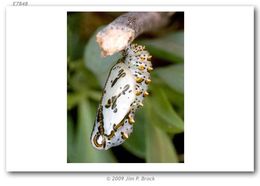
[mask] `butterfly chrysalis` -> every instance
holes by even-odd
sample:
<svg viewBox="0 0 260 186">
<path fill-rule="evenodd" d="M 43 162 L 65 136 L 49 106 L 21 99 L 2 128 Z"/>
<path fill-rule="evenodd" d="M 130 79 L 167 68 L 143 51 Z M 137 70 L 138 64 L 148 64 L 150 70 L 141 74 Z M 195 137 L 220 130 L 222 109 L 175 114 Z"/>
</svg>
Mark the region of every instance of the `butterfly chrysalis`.
<svg viewBox="0 0 260 186">
<path fill-rule="evenodd" d="M 106 150 L 114 146 L 117 146 L 123 143 L 129 137 L 133 130 L 134 119 L 135 113 L 138 108 L 143 106 L 143 98 L 149 95 L 148 90 L 148 85 L 151 81 L 150 73 L 153 69 L 150 61 L 152 56 L 146 51 L 144 46 L 134 44 L 130 44 L 123 52 L 123 56 L 112 68 L 107 79 L 103 92 L 103 94 L 99 105 L 95 122 L 91 137 L 91 144 L 97 149 L 102 150 Z"/>
</svg>

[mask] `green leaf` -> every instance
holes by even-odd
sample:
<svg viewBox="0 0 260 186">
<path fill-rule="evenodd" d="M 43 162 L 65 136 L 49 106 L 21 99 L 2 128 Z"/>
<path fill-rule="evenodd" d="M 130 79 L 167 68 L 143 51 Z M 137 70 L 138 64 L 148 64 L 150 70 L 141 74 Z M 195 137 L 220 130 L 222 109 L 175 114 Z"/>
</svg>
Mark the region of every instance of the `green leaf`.
<svg viewBox="0 0 260 186">
<path fill-rule="evenodd" d="M 67 51 L 68 57 L 72 60 L 74 60 L 80 58 L 83 52 L 84 46 L 77 33 L 71 32 L 68 29 L 68 35 L 69 37 L 67 43 L 68 41 L 68 46 Z"/>
<path fill-rule="evenodd" d="M 102 96 L 102 95 L 101 91 L 90 90 L 87 92 L 87 96 L 91 99 L 95 101 L 98 101 L 99 102 Z"/>
<path fill-rule="evenodd" d="M 76 106 L 81 100 L 83 96 L 82 94 L 76 93 L 67 93 L 67 109 L 69 110 Z"/>
<path fill-rule="evenodd" d="M 167 132 L 172 133 L 178 133 L 183 132 L 184 128 L 184 124 L 183 121 L 180 116 L 176 113 L 174 109 L 170 103 L 166 95 L 163 90 L 163 89 L 157 86 L 153 86 L 153 90 L 151 96 L 147 98 L 147 102 L 149 102 L 149 104 L 153 105 L 151 109 L 152 113 L 150 117 L 150 121 L 154 121 L 155 124 L 162 129 Z"/>
<path fill-rule="evenodd" d="M 101 57 L 101 52 L 99 47 L 96 41 L 96 35 L 97 33 L 101 28 L 97 30 L 90 39 L 85 48 L 84 57 L 84 61 L 86 66 L 95 74 L 98 79 L 101 86 L 102 87 L 104 86 L 106 79 L 113 65 L 122 57 L 120 53 L 117 53 L 111 56 L 107 57 Z"/>
<path fill-rule="evenodd" d="M 125 148 L 136 156 L 144 159 L 145 157 L 146 148 L 145 143 L 145 134 L 146 136 L 145 129 L 145 118 L 144 109 L 141 109 L 136 112 L 136 117 L 135 119 L 136 121 L 134 125 L 133 132 L 129 138 L 125 143 L 124 141 L 123 145 Z"/>
<path fill-rule="evenodd" d="M 99 88 L 98 81 L 94 74 L 88 69 L 86 67 L 83 62 L 83 60 L 79 60 L 75 61 L 69 61 L 68 66 L 68 86 L 69 88 L 79 92 L 85 91 L 89 89 L 97 89 Z"/>
<path fill-rule="evenodd" d="M 165 94 L 166 94 L 167 98 L 169 101 L 174 107 L 174 109 L 181 118 L 184 119 L 184 94 L 179 93 L 175 91 L 168 86 L 164 85 L 161 84 L 160 86 L 162 87 Z"/>
<path fill-rule="evenodd" d="M 156 39 L 152 39 L 142 40 L 138 41 L 138 43 L 145 45 L 149 52 L 154 56 L 158 58 L 164 59 L 175 63 L 183 63 L 184 61 L 184 32 L 182 31 L 180 32 L 176 32 L 172 33 L 160 38 Z"/>
<path fill-rule="evenodd" d="M 165 83 L 178 92 L 183 94 L 184 92 L 184 66 L 183 64 L 179 64 L 177 65 L 173 65 L 165 67 L 159 68 L 156 69 L 155 72 Z"/>
<path fill-rule="evenodd" d="M 115 159 L 110 150 L 105 151 L 101 151 L 94 149 L 91 144 L 90 139 L 93 125 L 94 121 L 94 116 L 91 110 L 91 106 L 89 101 L 83 99 L 80 103 L 78 109 L 78 116 L 77 135 L 76 142 L 77 156 L 74 160 L 73 162 L 82 163 L 106 163 L 115 162 Z"/>
<path fill-rule="evenodd" d="M 166 132 L 157 127 L 159 125 L 155 123 L 159 121 L 157 121 L 150 119 L 150 121 L 145 125 L 146 127 L 146 159 L 147 163 L 177 163 L 178 159 L 176 151 L 169 137 Z M 151 109 L 153 106 L 150 104 L 148 104 L 149 108 L 148 107 L 147 112 L 148 118 L 150 118 L 154 114 Z"/>
<path fill-rule="evenodd" d="M 167 96 L 167 97 L 171 103 L 179 107 L 184 107 L 184 94 L 180 93 L 179 93 L 173 89 L 166 85 L 160 85 L 164 91 Z"/>
</svg>

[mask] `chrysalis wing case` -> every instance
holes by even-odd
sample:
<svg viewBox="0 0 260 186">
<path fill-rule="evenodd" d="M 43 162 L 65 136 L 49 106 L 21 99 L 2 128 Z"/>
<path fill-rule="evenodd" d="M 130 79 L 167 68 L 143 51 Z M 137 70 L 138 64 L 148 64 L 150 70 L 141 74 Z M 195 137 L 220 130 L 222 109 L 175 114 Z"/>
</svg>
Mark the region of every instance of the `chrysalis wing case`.
<svg viewBox="0 0 260 186">
<path fill-rule="evenodd" d="M 100 104 L 98 110 L 91 137 L 91 144 L 97 149 L 102 150 L 106 150 L 114 146 L 117 146 L 121 144 L 129 137 L 133 130 L 134 118 L 135 112 L 139 107 L 143 106 L 143 100 L 145 96 L 148 96 L 148 84 L 151 82 L 150 73 L 153 70 L 151 62 L 151 57 L 147 51 L 146 51 L 142 45 L 132 44 L 125 49 L 123 58 L 119 60 L 117 64 L 113 66 L 107 79 Z"/>
</svg>

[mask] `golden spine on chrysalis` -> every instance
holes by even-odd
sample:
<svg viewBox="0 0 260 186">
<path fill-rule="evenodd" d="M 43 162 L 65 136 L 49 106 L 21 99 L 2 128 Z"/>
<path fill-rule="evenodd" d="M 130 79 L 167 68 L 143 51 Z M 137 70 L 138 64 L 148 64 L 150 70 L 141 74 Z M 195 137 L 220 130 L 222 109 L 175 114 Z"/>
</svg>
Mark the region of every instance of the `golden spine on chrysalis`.
<svg viewBox="0 0 260 186">
<path fill-rule="evenodd" d="M 152 67 L 148 67 L 147 70 L 149 72 L 150 72 L 154 69 Z"/>
<path fill-rule="evenodd" d="M 149 95 L 149 94 L 146 90 L 143 94 L 145 97 Z"/>
<path fill-rule="evenodd" d="M 141 83 L 144 79 L 140 77 L 137 77 L 136 80 L 137 83 Z"/>
<path fill-rule="evenodd" d="M 135 95 L 136 93 L 136 97 L 137 96 L 141 95 L 143 93 L 140 91 L 136 91 Z"/>
<path fill-rule="evenodd" d="M 151 83 L 151 79 L 146 79 L 145 82 L 147 84 Z"/>
<path fill-rule="evenodd" d="M 130 115 L 128 118 L 129 123 L 131 124 L 135 123 L 135 121 Z"/>
<path fill-rule="evenodd" d="M 121 132 L 122 138 L 123 139 L 128 139 L 128 137 L 129 137 L 127 133 L 123 132 Z"/>
<path fill-rule="evenodd" d="M 141 65 L 137 68 L 140 70 L 144 70 L 146 68 L 142 65 Z"/>
</svg>

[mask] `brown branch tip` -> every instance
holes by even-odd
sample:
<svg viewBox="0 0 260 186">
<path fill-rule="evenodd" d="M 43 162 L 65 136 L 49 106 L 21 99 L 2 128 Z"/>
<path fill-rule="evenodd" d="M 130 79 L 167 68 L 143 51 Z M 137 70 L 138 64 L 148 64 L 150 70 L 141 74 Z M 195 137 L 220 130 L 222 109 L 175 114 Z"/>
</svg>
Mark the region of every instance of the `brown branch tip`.
<svg viewBox="0 0 260 186">
<path fill-rule="evenodd" d="M 133 12 L 131 13 L 127 13 L 120 16 L 99 32 L 98 32 L 96 36 L 96 40 L 101 50 L 101 55 L 104 57 L 109 56 L 126 48 L 136 37 L 144 32 L 151 31 L 155 30 L 164 26 L 168 24 L 170 18 L 175 12 L 166 13 L 150 12 L 141 13 L 143 12 Z"/>
</svg>

